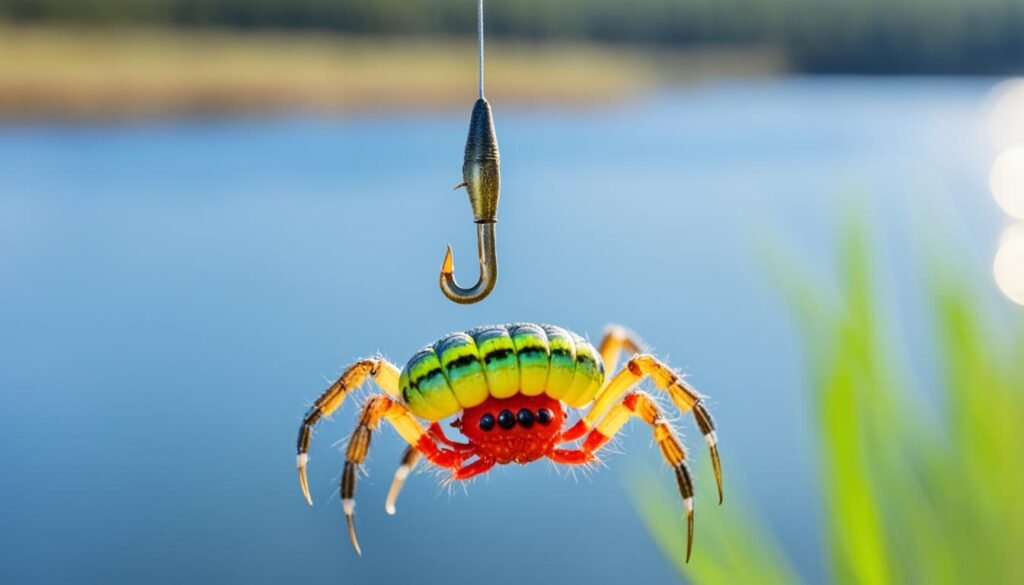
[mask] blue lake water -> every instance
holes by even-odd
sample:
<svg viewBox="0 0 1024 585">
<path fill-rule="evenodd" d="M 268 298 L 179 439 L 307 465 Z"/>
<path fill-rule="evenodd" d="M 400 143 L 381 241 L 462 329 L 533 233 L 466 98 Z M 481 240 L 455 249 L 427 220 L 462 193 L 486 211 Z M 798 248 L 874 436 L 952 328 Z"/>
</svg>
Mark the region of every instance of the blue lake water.
<svg viewBox="0 0 1024 585">
<path fill-rule="evenodd" d="M 357 498 L 363 559 L 348 544 L 336 488 L 357 399 L 315 433 L 309 478 L 316 506 L 309 510 L 300 494 L 294 471 L 294 436 L 307 405 L 349 361 L 380 351 L 401 365 L 414 350 L 447 332 L 486 323 L 528 320 L 561 324 L 597 340 L 608 322 L 628 324 L 708 395 L 719 426 L 729 494 L 742 494 L 764 515 L 805 576 L 824 580 L 819 504 L 808 485 L 816 479 L 799 336 L 764 267 L 767 249 L 792 251 L 796 268 L 827 278 L 840 230 L 852 209 L 870 217 L 877 251 L 886 260 L 883 288 L 906 309 L 894 321 L 909 328 L 908 345 L 927 341 L 920 304 L 918 253 L 949 232 L 981 288 L 991 291 L 987 268 L 1004 221 L 986 190 L 986 174 L 993 155 L 984 133 L 985 98 L 995 80 L 794 78 L 756 81 L 723 81 L 661 92 L 604 109 L 518 110 L 494 103 L 503 159 L 499 238 L 501 282 L 490 298 L 477 306 L 455 306 L 442 297 L 435 282 L 446 242 L 455 247 L 456 275 L 474 279 L 475 240 L 468 203 L 458 184 L 469 109 L 444 115 L 352 119 L 288 118 L 80 125 L 0 125 L 0 453 L 0 582 L 282 583 L 523 582 L 666 583 L 677 579 L 631 509 L 625 484 L 636 470 L 652 469 L 668 489 L 674 484 L 644 429 L 634 426 L 600 472 L 575 479 L 547 464 L 504 468 L 449 494 L 429 472 L 410 479 L 395 518 L 384 514 L 383 499 L 403 446 L 394 431 L 385 430 L 375 443 Z M 696 557 L 701 554 L 700 526 L 716 521 L 711 476 L 699 475 Z M 696 461 L 708 458 L 691 419 L 680 419 Z"/>
</svg>

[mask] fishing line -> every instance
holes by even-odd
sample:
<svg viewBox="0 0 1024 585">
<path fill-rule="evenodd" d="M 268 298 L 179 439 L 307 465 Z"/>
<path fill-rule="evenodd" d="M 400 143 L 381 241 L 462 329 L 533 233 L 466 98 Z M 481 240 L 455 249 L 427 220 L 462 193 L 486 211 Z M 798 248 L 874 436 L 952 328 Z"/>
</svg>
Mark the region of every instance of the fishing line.
<svg viewBox="0 0 1024 585">
<path fill-rule="evenodd" d="M 483 0 L 478 0 L 478 16 L 477 21 L 479 52 L 479 98 L 484 99 L 484 28 L 483 5 Z"/>
</svg>

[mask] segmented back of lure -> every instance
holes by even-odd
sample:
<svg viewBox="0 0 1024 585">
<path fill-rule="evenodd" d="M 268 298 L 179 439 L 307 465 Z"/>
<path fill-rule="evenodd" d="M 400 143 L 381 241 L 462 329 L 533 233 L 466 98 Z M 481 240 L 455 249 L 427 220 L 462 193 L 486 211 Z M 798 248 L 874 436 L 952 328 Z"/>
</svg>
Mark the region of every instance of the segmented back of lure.
<svg viewBox="0 0 1024 585">
<path fill-rule="evenodd" d="M 487 326 L 448 335 L 417 352 L 401 372 L 400 387 L 403 400 L 415 415 L 430 420 L 441 420 L 465 408 L 477 406 L 489 397 L 506 398 L 521 393 L 532 397 L 544 393 L 573 407 L 580 407 L 590 402 L 603 385 L 605 372 L 600 356 L 593 346 L 579 335 L 556 326 L 522 323 L 505 325 Z"/>
</svg>

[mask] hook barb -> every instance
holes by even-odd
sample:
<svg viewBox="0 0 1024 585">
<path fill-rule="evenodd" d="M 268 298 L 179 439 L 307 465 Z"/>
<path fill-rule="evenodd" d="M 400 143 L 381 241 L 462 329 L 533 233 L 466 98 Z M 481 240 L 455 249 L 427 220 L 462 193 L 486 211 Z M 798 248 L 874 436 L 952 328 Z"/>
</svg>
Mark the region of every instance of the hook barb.
<svg viewBox="0 0 1024 585">
<path fill-rule="evenodd" d="M 496 247 L 496 224 L 492 222 L 479 222 L 477 226 L 477 234 L 480 270 L 480 276 L 476 284 L 468 288 L 464 288 L 458 285 L 454 277 L 454 264 L 451 246 L 447 248 L 440 275 L 440 287 L 444 295 L 454 302 L 461 304 L 470 304 L 478 302 L 488 296 L 497 283 L 498 273 Z"/>
</svg>

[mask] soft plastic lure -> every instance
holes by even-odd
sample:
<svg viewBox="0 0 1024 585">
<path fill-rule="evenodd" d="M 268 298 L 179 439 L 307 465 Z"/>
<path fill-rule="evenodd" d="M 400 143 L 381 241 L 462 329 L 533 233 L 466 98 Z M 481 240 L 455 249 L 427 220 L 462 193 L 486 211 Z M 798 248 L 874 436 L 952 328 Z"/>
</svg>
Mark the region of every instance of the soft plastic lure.
<svg viewBox="0 0 1024 585">
<path fill-rule="evenodd" d="M 687 561 L 692 550 L 694 506 L 693 488 L 682 443 L 654 400 L 634 386 L 647 377 L 684 413 L 691 412 L 709 447 L 721 504 L 722 476 L 714 424 L 703 403 L 703 397 L 667 365 L 652 355 L 640 352 L 640 345 L 624 327 L 610 327 L 597 350 L 579 335 L 555 326 L 524 323 L 483 327 L 446 336 L 417 352 L 401 370 L 383 358 L 364 359 L 348 367 L 311 407 L 299 430 L 297 466 L 302 493 L 312 506 L 306 475 L 309 442 L 314 424 L 339 409 L 347 395 L 371 377 L 384 392 L 367 400 L 348 444 L 340 494 L 354 549 L 361 554 L 353 525 L 357 468 L 366 460 L 372 433 L 386 419 L 410 445 L 396 471 L 385 509 L 393 515 L 401 485 L 422 456 L 435 466 L 451 469 L 451 481 L 465 480 L 489 471 L 495 464 L 525 464 L 544 458 L 568 465 L 594 464 L 600 449 L 634 416 L 650 425 L 661 454 L 674 470 L 687 515 Z M 465 443 L 448 439 L 438 421 L 456 416 L 451 425 L 465 436 Z M 606 379 L 605 371 L 615 367 L 624 349 L 634 354 L 617 374 Z M 570 426 L 569 411 L 589 406 L 588 410 Z"/>
</svg>

